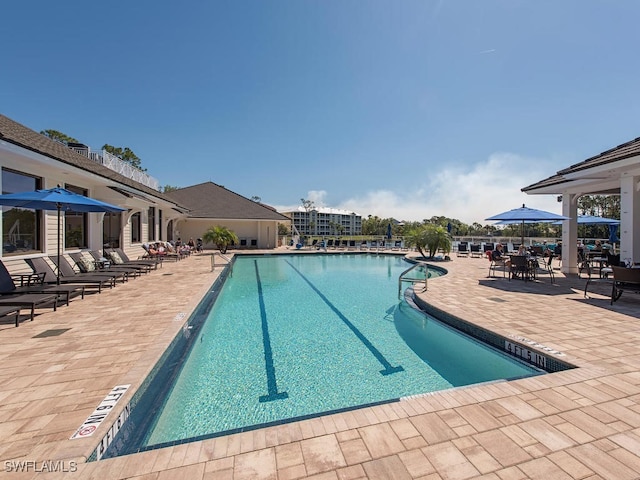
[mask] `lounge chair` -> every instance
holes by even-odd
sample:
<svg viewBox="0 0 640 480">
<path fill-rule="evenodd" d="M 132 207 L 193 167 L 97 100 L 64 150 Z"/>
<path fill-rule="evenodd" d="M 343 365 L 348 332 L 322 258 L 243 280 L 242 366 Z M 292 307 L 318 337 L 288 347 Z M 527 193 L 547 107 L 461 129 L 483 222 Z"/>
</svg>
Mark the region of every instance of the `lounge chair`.
<svg viewBox="0 0 640 480">
<path fill-rule="evenodd" d="M 149 245 L 145 243 L 141 245 L 145 252 L 141 259 L 161 261 L 170 260 L 178 261 L 182 258 L 177 252 L 173 251 L 169 251 L 168 244 L 163 252 L 153 253 Z M 120 249 L 117 249 L 118 254 L 120 255 Z"/>
<path fill-rule="evenodd" d="M 49 306 L 52 306 L 54 311 L 57 311 L 58 298 L 58 294 L 54 293 L 39 293 L 35 294 L 28 294 L 14 295 L 0 296 L 0 308 L 5 307 L 13 307 L 30 308 L 30 319 L 33 321 L 35 313 L 35 308 L 41 308 Z M 17 317 L 16 319 L 16 327 L 19 325 Z"/>
<path fill-rule="evenodd" d="M 57 294 L 64 298 L 66 305 L 68 305 L 72 294 L 80 295 L 84 298 L 84 285 L 48 285 L 43 283 L 44 275 L 33 274 L 19 275 L 12 276 L 2 261 L 0 261 L 0 295 L 31 294 Z M 16 285 L 14 279 L 19 279 L 20 285 Z"/>
<path fill-rule="evenodd" d="M 355 240 L 349 240 L 348 243 L 347 249 L 350 250 L 356 250 L 356 244 Z"/>
<path fill-rule="evenodd" d="M 123 283 L 127 281 L 129 275 L 125 272 L 109 272 L 103 271 L 99 272 L 81 273 L 76 272 L 73 267 L 64 256 L 60 255 L 58 264 L 58 256 L 50 256 L 49 258 L 52 262 L 60 271 L 62 277 L 75 279 L 80 278 L 85 278 L 89 276 L 93 278 L 103 278 L 111 279 L 114 283 L 119 280 Z"/>
<path fill-rule="evenodd" d="M 145 258 L 134 260 L 129 258 L 123 250 L 119 248 L 115 248 L 108 251 L 107 253 L 109 257 L 115 264 L 129 266 L 129 265 L 136 266 L 140 266 L 150 269 L 157 269 L 158 265 L 162 266 L 162 258 Z M 112 255 L 115 253 L 117 255 Z"/>
<path fill-rule="evenodd" d="M 629 291 L 637 293 L 640 293 L 640 269 L 634 268 L 628 268 L 617 266 L 612 266 L 611 268 L 613 272 L 613 283 L 611 297 L 611 305 L 620 298 L 624 291 Z"/>
<path fill-rule="evenodd" d="M 123 267 L 111 266 L 109 261 L 107 267 L 104 262 L 105 261 L 97 260 L 92 254 L 80 252 L 76 253 L 70 253 L 69 255 L 75 263 L 81 273 L 90 273 L 94 272 L 99 274 L 105 272 L 109 273 L 114 272 L 122 272 L 126 273 L 128 277 L 134 277 L 138 276 L 142 273 L 140 269 L 129 267 Z"/>
<path fill-rule="evenodd" d="M 472 244 L 471 243 L 470 248 L 471 257 L 482 258 L 481 245 L 477 244 Z"/>
<path fill-rule="evenodd" d="M 17 327 L 19 326 L 20 306 L 0 306 L 0 317 L 4 317 L 13 314 L 15 315 L 15 326 Z"/>
<path fill-rule="evenodd" d="M 66 277 L 62 276 L 59 278 L 60 284 L 82 284 L 86 287 L 93 287 L 97 288 L 100 294 L 102 287 L 111 287 L 115 286 L 115 282 L 113 278 L 97 277 L 89 275 L 80 275 L 76 277 Z M 43 275 L 43 284 L 57 284 L 57 279 L 56 274 L 51 267 L 43 257 L 35 257 L 37 258 L 26 259 L 26 261 L 35 273 Z"/>
<path fill-rule="evenodd" d="M 467 242 L 460 242 L 458 246 L 457 253 L 457 257 L 467 256 L 468 258 L 469 254 L 468 246 Z"/>
<path fill-rule="evenodd" d="M 393 245 L 392 250 L 398 251 L 401 250 L 402 245 L 402 241 L 400 240 L 396 240 Z"/>
</svg>

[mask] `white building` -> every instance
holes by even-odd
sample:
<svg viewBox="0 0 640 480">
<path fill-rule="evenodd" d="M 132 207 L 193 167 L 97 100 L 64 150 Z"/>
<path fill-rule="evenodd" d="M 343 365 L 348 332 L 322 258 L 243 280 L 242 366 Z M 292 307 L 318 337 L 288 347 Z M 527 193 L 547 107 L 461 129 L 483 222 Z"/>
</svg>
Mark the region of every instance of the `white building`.
<svg viewBox="0 0 640 480">
<path fill-rule="evenodd" d="M 344 210 L 322 207 L 315 207 L 308 210 L 301 206 L 296 210 L 282 213 L 291 219 L 292 223 L 301 235 L 324 236 L 345 236 L 360 235 L 362 231 L 362 217 L 356 213 Z"/>
</svg>

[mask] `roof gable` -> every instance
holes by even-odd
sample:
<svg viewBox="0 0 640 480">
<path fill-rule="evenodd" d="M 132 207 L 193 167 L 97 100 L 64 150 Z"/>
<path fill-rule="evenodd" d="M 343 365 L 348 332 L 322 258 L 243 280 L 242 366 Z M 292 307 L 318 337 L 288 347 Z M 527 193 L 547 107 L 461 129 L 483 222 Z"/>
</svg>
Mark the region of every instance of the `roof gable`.
<svg viewBox="0 0 640 480">
<path fill-rule="evenodd" d="M 272 208 L 246 198 L 212 182 L 207 182 L 200 184 L 168 192 L 165 195 L 189 209 L 189 217 L 198 218 L 233 219 L 260 220 L 290 221 L 289 218 L 277 212 Z"/>
</svg>

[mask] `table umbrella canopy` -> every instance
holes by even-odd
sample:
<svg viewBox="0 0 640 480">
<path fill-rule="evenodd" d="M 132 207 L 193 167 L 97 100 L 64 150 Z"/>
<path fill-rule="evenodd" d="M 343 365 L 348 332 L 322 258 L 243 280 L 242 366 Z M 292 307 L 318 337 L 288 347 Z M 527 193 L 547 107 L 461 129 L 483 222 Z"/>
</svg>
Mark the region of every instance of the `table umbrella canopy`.
<svg viewBox="0 0 640 480">
<path fill-rule="evenodd" d="M 80 212 L 107 212 L 116 213 L 126 210 L 117 206 L 113 205 L 72 192 L 61 187 L 57 187 L 50 189 L 0 195 L 0 205 L 39 210 L 58 210 Z"/>
<path fill-rule="evenodd" d="M 547 222 L 570 219 L 567 217 L 550 212 L 526 207 L 523 203 L 522 207 L 514 209 L 484 219 L 490 221 L 506 221 L 516 223 L 521 223 L 521 240 L 524 244 L 524 223 Z"/>
<path fill-rule="evenodd" d="M 602 224 L 611 225 L 620 225 L 620 220 L 610 218 L 588 215 L 579 215 L 576 220 L 578 224 L 593 225 L 598 225 Z M 562 221 L 557 221 L 553 223 L 558 225 L 562 224 Z"/>
<path fill-rule="evenodd" d="M 104 212 L 115 213 L 124 211 L 126 209 L 75 193 L 58 186 L 58 187 L 46 190 L 40 190 L 0 195 L 0 205 L 21 208 L 39 210 L 57 210 L 58 219 L 57 246 L 57 250 L 58 264 L 60 259 L 60 246 L 61 242 L 60 219 L 60 211 L 69 211 L 85 213 L 88 212 Z M 60 272 L 57 268 L 57 281 L 59 284 Z"/>
</svg>

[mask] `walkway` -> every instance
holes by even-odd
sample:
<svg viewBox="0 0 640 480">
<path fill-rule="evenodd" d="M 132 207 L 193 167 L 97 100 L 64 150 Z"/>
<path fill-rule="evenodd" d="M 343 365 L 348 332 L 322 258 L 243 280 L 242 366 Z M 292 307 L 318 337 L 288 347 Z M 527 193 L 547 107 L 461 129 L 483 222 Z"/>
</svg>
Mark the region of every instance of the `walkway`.
<svg viewBox="0 0 640 480">
<path fill-rule="evenodd" d="M 94 436 L 80 440 L 68 439 L 115 385 L 132 384 L 124 403 L 144 377 L 218 273 L 211 272 L 209 256 L 193 256 L 109 291 L 37 316 L 34 322 L 23 322 L 19 328 L 0 324 L 2 370 L 0 376 L 0 461 L 5 471 L 19 460 L 36 462 L 22 473 L 6 474 L 9 479 L 54 478 L 165 480 L 170 479 L 290 479 L 311 477 L 321 479 L 393 478 L 452 479 L 635 479 L 640 471 L 640 296 L 626 293 L 613 307 L 609 305 L 607 285 L 596 285 L 591 299 L 582 298 L 583 280 L 557 275 L 555 286 L 546 278 L 536 284 L 489 277 L 486 259 L 456 258 L 444 265 L 451 273 L 429 282 L 429 290 L 421 297 L 437 308 L 511 338 L 527 339 L 563 355 L 562 359 L 580 368 L 533 378 L 475 386 L 420 396 L 394 403 L 97 462 L 83 463 L 107 428 L 105 423 Z M 48 462 L 54 466 L 77 469 L 77 473 L 34 473 Z M 56 337 L 33 338 L 52 329 L 68 329 Z"/>
</svg>

